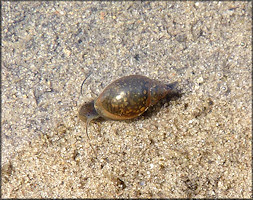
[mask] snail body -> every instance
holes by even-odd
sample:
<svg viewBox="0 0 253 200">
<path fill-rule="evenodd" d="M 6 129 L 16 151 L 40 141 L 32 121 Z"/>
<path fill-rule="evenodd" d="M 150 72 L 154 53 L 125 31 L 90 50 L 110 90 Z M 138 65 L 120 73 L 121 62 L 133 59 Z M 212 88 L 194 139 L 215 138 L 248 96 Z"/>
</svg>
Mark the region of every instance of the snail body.
<svg viewBox="0 0 253 200">
<path fill-rule="evenodd" d="M 82 105 L 79 111 L 79 117 L 82 121 L 86 122 L 86 133 L 89 140 L 88 131 L 88 126 L 90 122 L 94 119 L 101 117 L 106 119 L 117 120 L 123 120 L 132 119 L 137 117 L 144 113 L 149 107 L 155 104 L 169 93 L 172 91 L 169 85 L 166 85 L 156 80 L 151 79 L 145 76 L 139 75 L 130 75 L 118 79 L 108 85 L 96 99 L 88 103 Z M 95 154 L 97 158 L 96 152 L 90 143 L 89 143 Z"/>
<path fill-rule="evenodd" d="M 90 120 L 100 117 L 107 119 L 116 120 L 121 120 L 132 119 L 137 117 L 144 113 L 149 107 L 155 104 L 160 100 L 166 96 L 171 90 L 168 86 L 156 80 L 151 79 L 145 76 L 139 75 L 130 75 L 118 79 L 113 82 L 106 87 L 102 92 L 94 101 L 84 104 L 81 108 L 79 112 L 79 116 L 83 121 Z"/>
</svg>

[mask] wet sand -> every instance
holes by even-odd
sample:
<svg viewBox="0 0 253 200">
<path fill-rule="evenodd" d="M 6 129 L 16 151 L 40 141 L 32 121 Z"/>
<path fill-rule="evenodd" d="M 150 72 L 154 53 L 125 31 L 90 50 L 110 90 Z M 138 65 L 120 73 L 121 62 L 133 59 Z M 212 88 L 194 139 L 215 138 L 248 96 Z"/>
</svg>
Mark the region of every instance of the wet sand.
<svg viewBox="0 0 253 200">
<path fill-rule="evenodd" d="M 252 7 L 250 2 L 80 2 L 5 2 L 2 5 L 2 161 L 2 198 L 172 198 L 252 198 L 252 159 L 251 144 L 252 88 L 251 82 L 252 42 Z M 85 133 L 85 125 L 77 116 L 78 110 L 82 104 L 96 98 L 105 86 L 120 77 L 131 74 L 140 74 L 167 83 L 178 82 L 177 88 L 183 94 L 180 98 L 162 101 L 148 110 L 144 115 L 134 120 L 124 121 L 113 121 L 99 120 L 91 123 L 89 129 L 90 141 L 96 150 L 99 158 L 95 158 Z M 80 86 L 90 72 L 90 76 L 86 81 L 83 88 L 83 95 L 80 94 Z"/>
</svg>

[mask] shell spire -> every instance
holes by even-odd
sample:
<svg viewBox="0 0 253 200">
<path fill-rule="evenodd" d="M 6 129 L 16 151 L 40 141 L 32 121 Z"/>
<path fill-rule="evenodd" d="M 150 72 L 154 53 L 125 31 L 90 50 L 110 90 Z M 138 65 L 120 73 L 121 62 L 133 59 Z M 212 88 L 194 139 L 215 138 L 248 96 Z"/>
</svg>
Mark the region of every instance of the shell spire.
<svg viewBox="0 0 253 200">
<path fill-rule="evenodd" d="M 151 100 L 150 102 L 150 106 L 154 105 L 160 100 L 164 98 L 165 98 L 166 95 L 171 91 L 169 87 L 166 85 L 158 81 L 154 80 L 153 79 L 150 87 L 150 96 Z"/>
</svg>

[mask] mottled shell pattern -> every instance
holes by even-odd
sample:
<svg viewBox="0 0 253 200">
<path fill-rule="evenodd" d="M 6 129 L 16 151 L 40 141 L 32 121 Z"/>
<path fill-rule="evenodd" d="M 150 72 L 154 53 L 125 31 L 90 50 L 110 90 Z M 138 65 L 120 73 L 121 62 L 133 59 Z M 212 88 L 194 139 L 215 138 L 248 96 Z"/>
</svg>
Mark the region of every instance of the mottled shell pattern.
<svg viewBox="0 0 253 200">
<path fill-rule="evenodd" d="M 118 120 L 123 120 L 135 118 L 143 113 L 151 106 L 157 103 L 158 101 L 166 96 L 170 90 L 166 85 L 156 80 L 153 80 L 147 77 L 139 75 L 129 75 L 116 80 L 106 87 L 103 91 L 94 102 L 94 106 L 97 113 L 102 117 L 107 119 Z"/>
</svg>

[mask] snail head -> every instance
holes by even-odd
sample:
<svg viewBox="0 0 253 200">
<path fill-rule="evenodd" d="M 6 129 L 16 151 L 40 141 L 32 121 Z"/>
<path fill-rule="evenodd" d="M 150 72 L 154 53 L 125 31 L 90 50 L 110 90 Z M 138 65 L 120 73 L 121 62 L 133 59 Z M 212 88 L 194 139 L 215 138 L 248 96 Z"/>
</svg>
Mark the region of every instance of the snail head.
<svg viewBox="0 0 253 200">
<path fill-rule="evenodd" d="M 90 139 L 88 133 L 88 127 L 90 122 L 94 119 L 100 118 L 99 117 L 99 116 L 94 107 L 94 99 L 93 101 L 86 103 L 83 104 L 80 109 L 78 114 L 80 119 L 84 122 L 86 122 L 86 134 L 90 142 Z M 96 151 L 95 150 L 91 144 L 89 142 L 89 144 L 93 150 L 97 158 L 97 156 Z"/>
</svg>

